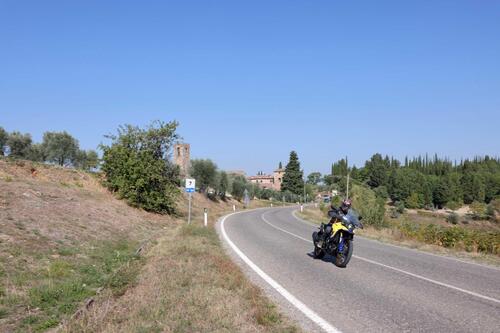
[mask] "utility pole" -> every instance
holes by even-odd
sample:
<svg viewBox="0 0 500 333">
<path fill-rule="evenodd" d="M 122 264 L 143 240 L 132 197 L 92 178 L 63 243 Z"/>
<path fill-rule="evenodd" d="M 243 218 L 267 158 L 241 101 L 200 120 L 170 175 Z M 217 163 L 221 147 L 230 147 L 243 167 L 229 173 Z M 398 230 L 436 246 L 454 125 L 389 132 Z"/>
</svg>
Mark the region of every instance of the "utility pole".
<svg viewBox="0 0 500 333">
<path fill-rule="evenodd" d="M 349 183 L 350 173 L 348 173 L 347 178 L 347 184 L 346 195 L 346 199 L 349 199 Z"/>
</svg>

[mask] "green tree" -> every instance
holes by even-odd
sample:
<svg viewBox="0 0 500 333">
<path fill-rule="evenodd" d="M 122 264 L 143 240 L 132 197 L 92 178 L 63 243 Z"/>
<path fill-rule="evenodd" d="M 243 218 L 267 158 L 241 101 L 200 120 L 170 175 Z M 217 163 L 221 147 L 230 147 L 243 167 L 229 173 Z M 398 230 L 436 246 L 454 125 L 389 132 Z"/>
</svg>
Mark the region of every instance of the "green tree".
<svg viewBox="0 0 500 333">
<path fill-rule="evenodd" d="M 309 174 L 307 178 L 307 182 L 308 184 L 317 185 L 321 182 L 322 178 L 322 176 L 320 172 L 313 172 Z"/>
<path fill-rule="evenodd" d="M 78 141 L 65 131 L 63 132 L 45 132 L 43 136 L 43 140 L 42 145 L 47 157 L 48 161 L 56 163 L 61 166 L 74 163 L 79 151 L 79 146 Z"/>
<path fill-rule="evenodd" d="M 324 175 L 323 179 L 322 180 L 323 183 L 329 186 L 333 185 L 334 184 L 333 177 L 332 175 Z"/>
<path fill-rule="evenodd" d="M 78 150 L 73 160 L 73 164 L 75 167 L 83 169 L 89 171 L 98 167 L 99 163 L 99 160 L 97 152 L 93 150 Z"/>
<path fill-rule="evenodd" d="M 220 197 L 224 200 L 226 197 L 226 192 L 228 191 L 229 187 L 229 181 L 227 173 L 225 171 L 221 171 L 219 175 L 219 183 L 218 190 Z"/>
<path fill-rule="evenodd" d="M 240 176 L 239 175 L 235 177 L 234 178 L 232 182 L 232 191 L 231 193 L 234 198 L 241 201 L 243 197 L 247 182 L 245 178 L 246 177 Z"/>
<path fill-rule="evenodd" d="M 433 197 L 433 203 L 440 209 L 441 209 L 449 202 L 451 198 L 450 185 L 447 179 L 443 178 L 439 179 L 435 187 L 434 186 Z"/>
<path fill-rule="evenodd" d="M 217 185 L 217 167 L 215 163 L 209 159 L 195 159 L 191 161 L 190 176 L 196 179 L 197 185 L 199 186 L 200 192 L 204 192 L 210 187 L 215 188 Z"/>
<path fill-rule="evenodd" d="M 46 161 L 47 156 L 44 148 L 42 144 L 38 143 L 36 143 L 31 145 L 26 155 L 26 158 L 32 161 L 38 162 L 42 162 Z"/>
<path fill-rule="evenodd" d="M 388 172 L 390 165 L 388 165 L 389 161 L 387 157 L 384 161 L 381 155 L 377 153 L 372 156 L 370 160 L 366 162 L 365 167 L 368 177 L 368 183 L 372 188 L 377 187 L 382 185 L 386 185 L 388 178 Z"/>
<path fill-rule="evenodd" d="M 6 144 L 9 148 L 9 156 L 17 158 L 28 158 L 29 154 L 32 143 L 32 139 L 30 134 L 22 134 L 17 131 L 13 131 L 15 132 L 10 133 L 7 140 Z"/>
<path fill-rule="evenodd" d="M 333 164 L 332 169 L 332 175 L 337 179 L 347 176 L 348 172 L 349 172 L 348 168 L 348 164 L 347 157 L 344 159 L 342 159 L 337 162 Z"/>
<path fill-rule="evenodd" d="M 179 184 L 179 168 L 168 159 L 173 143 L 179 138 L 176 132 L 178 122 L 167 122 L 155 121 L 148 127 L 144 129 L 130 125 L 120 126 L 117 135 L 105 136 L 112 140 L 111 145 L 101 145 L 100 147 L 103 151 L 103 157 L 102 170 L 105 174 L 105 184 L 110 190 L 115 192 L 122 198 L 128 201 L 131 205 L 143 208 L 148 211 L 171 214 L 175 212 L 176 200 L 180 192 L 178 188 Z"/>
<path fill-rule="evenodd" d="M 90 170 L 95 169 L 99 166 L 99 158 L 97 152 L 94 150 L 87 150 L 86 153 L 86 162 L 84 166 L 85 171 L 86 170 Z"/>
<path fill-rule="evenodd" d="M 449 188 L 450 200 L 448 201 L 452 201 L 459 204 L 463 203 L 463 197 L 464 197 L 461 184 L 461 177 L 460 173 L 456 172 L 450 172 L 446 177 Z"/>
<path fill-rule="evenodd" d="M 285 174 L 284 174 L 281 188 L 282 192 L 288 191 L 296 195 L 300 195 L 303 193 L 304 187 L 303 173 L 300 168 L 300 164 L 297 153 L 295 151 L 291 151 L 289 161 L 285 169 Z"/>
<path fill-rule="evenodd" d="M 0 127 L 0 156 L 3 156 L 4 154 L 4 148 L 7 143 L 8 137 L 9 136 L 7 131 L 2 127 Z"/>
</svg>

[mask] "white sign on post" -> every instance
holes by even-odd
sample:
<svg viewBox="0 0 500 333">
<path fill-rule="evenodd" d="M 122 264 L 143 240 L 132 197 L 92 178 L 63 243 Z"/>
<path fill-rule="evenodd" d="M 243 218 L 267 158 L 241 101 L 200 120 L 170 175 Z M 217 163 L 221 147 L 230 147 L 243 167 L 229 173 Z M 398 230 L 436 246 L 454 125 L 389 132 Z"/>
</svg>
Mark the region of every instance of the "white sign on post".
<svg viewBox="0 0 500 333">
<path fill-rule="evenodd" d="M 195 191 L 195 179 L 186 179 L 185 182 L 185 188 L 186 192 L 191 193 Z"/>
</svg>

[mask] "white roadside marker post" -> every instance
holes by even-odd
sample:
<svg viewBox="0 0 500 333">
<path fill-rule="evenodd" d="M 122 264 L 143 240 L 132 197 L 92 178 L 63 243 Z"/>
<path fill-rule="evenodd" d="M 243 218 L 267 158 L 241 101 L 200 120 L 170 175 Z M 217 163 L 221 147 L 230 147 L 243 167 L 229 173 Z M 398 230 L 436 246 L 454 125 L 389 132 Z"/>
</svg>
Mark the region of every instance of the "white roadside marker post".
<svg viewBox="0 0 500 333">
<path fill-rule="evenodd" d="M 233 205 L 233 211 L 236 211 L 236 207 L 237 206 Z"/>
<path fill-rule="evenodd" d="M 302 204 L 300 207 L 300 211 L 303 212 L 304 208 L 304 207 Z"/>
<path fill-rule="evenodd" d="M 204 208 L 204 226 L 207 227 L 208 223 L 208 209 L 206 208 Z"/>
</svg>

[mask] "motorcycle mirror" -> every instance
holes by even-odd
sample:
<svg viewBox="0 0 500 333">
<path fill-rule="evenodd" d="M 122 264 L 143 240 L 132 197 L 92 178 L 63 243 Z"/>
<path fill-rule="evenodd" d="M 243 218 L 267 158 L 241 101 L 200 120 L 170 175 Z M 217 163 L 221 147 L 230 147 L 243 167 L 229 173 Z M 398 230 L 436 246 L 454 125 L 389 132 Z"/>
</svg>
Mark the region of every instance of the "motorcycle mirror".
<svg viewBox="0 0 500 333">
<path fill-rule="evenodd" d="M 360 221 L 364 218 L 361 216 L 359 216 L 358 219 Z"/>
</svg>

